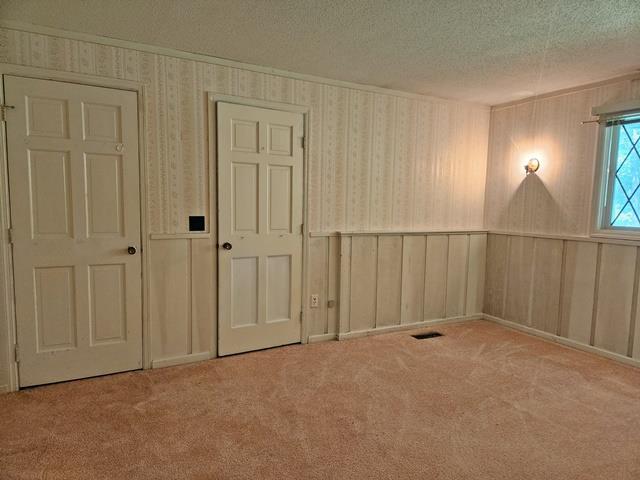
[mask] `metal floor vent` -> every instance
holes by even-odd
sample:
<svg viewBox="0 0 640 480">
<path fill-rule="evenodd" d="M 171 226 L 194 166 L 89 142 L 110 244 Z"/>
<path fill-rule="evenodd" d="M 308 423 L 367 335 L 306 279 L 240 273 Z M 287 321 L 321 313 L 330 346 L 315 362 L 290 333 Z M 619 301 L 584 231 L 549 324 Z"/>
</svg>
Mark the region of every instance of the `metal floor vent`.
<svg viewBox="0 0 640 480">
<path fill-rule="evenodd" d="M 417 339 L 426 339 L 440 337 L 444 335 L 436 331 L 430 331 L 432 332 L 427 332 L 413 335 L 411 336 Z"/>
</svg>

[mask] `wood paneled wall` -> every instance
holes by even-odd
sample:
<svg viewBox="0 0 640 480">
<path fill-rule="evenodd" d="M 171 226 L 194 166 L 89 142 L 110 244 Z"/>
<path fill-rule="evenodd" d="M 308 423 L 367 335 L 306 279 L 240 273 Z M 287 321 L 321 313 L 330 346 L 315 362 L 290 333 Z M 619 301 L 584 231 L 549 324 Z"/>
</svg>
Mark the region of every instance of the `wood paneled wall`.
<svg viewBox="0 0 640 480">
<path fill-rule="evenodd" d="M 482 314 L 485 267 L 486 233 L 401 233 L 359 233 L 317 237 L 312 238 L 310 249 L 312 261 L 310 272 L 324 272 L 328 281 L 311 283 L 310 294 L 320 294 L 320 308 L 310 310 L 310 341 L 337 337 L 341 338 L 419 325 L 428 322 Z M 336 301 L 332 307 L 327 306 L 327 301 Z M 314 273 L 313 278 L 321 278 L 322 274 Z"/>
<path fill-rule="evenodd" d="M 184 358 L 199 359 L 215 351 L 216 314 L 215 263 L 215 231 L 210 239 L 185 238 L 189 215 L 207 215 L 207 225 L 216 225 L 208 206 L 217 193 L 209 190 L 210 178 L 208 151 L 207 92 L 309 106 L 308 221 L 310 231 L 482 228 L 489 110 L 484 106 L 324 81 L 300 79 L 208 58 L 163 54 L 140 45 L 117 43 L 96 37 L 92 40 L 69 38 L 64 33 L 49 35 L 0 27 L 0 63 L 90 75 L 95 79 L 123 79 L 145 84 L 144 116 L 146 153 L 147 232 L 164 236 L 162 240 L 152 240 L 149 253 L 150 321 L 153 365 L 168 365 Z M 336 239 L 311 239 L 311 292 L 320 288 L 337 301 L 337 284 L 332 280 L 340 266 L 335 261 Z M 325 307 L 311 311 L 313 333 L 336 332 L 338 320 L 336 308 L 328 312 Z M 0 344 L 0 388 L 8 382 L 9 342 Z M 9 321 L 0 318 L 0 332 L 9 332 Z M 11 296 L 5 291 L 0 293 L 0 302 Z M 394 249 L 393 241 L 382 248 Z"/>
<path fill-rule="evenodd" d="M 633 76 L 592 86 L 492 108 L 487 171 L 485 210 L 485 226 L 490 232 L 487 250 L 487 268 L 484 313 L 559 340 L 565 339 L 578 345 L 589 346 L 627 358 L 640 359 L 640 345 L 635 341 L 638 274 L 638 242 L 608 241 L 591 238 L 592 198 L 598 143 L 598 125 L 593 123 L 582 125 L 582 121 L 591 119 L 591 108 L 611 102 L 640 98 L 640 80 Z M 531 155 L 541 159 L 541 166 L 536 175 L 524 176 L 523 166 Z"/>
<path fill-rule="evenodd" d="M 215 321 L 217 317 L 216 299 L 217 295 L 216 248 L 211 239 L 168 238 L 150 241 L 149 263 L 150 299 L 151 335 L 152 365 L 156 367 L 179 363 L 191 359 L 196 360 L 216 356 L 217 348 Z"/>
<path fill-rule="evenodd" d="M 640 245 L 625 241 L 553 237 L 521 234 L 492 234 L 488 234 L 484 313 L 499 318 L 584 345 L 593 346 L 608 352 L 640 360 L 640 328 L 635 328 L 638 323 L 638 281 L 640 274 Z"/>
<path fill-rule="evenodd" d="M 492 108 L 487 171 L 485 213 L 485 229 L 497 231 L 569 235 L 589 235 L 594 169 L 597 155 L 598 125 L 593 123 L 582 125 L 582 121 L 591 119 L 591 108 L 610 102 L 640 98 L 640 80 L 625 79 L 585 88 Z M 541 167 L 536 175 L 525 177 L 523 166 L 532 155 L 541 159 Z"/>
</svg>

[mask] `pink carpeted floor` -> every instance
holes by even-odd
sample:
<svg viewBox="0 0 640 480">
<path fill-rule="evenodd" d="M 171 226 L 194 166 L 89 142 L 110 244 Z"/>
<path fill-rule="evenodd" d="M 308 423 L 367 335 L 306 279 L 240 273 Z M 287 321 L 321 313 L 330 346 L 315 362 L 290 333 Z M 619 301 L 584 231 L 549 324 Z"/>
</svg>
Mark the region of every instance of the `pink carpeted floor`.
<svg viewBox="0 0 640 480">
<path fill-rule="evenodd" d="M 407 331 L 348 341 L 286 347 L 160 370 L 136 372 L 43 387 L 0 396 L 0 479 L 493 479 L 640 479 L 640 370 L 560 346 L 482 321 L 438 327 L 445 337 L 416 341 Z"/>
</svg>

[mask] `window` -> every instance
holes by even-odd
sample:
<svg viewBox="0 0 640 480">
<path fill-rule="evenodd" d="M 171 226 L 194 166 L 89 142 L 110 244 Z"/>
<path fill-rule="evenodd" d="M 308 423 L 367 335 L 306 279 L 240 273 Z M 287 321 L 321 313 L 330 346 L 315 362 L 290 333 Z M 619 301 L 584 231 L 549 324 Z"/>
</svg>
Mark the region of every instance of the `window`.
<svg viewBox="0 0 640 480">
<path fill-rule="evenodd" d="M 640 233 L 640 111 L 633 114 L 603 117 L 604 129 L 602 155 L 603 166 L 602 170 L 601 209 L 599 226 L 601 230 L 626 230 Z"/>
</svg>

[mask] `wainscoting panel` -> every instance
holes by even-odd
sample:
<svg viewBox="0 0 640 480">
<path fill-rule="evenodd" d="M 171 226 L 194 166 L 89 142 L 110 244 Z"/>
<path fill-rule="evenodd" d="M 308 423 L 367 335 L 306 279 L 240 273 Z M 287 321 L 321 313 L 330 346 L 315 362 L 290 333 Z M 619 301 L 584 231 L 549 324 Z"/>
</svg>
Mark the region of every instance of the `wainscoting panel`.
<svg viewBox="0 0 640 480">
<path fill-rule="evenodd" d="M 464 315 L 465 311 L 467 294 L 468 261 L 469 245 L 469 236 L 464 235 L 449 236 L 448 260 L 447 264 L 446 311 L 446 317 L 455 317 Z"/>
<path fill-rule="evenodd" d="M 563 241 L 554 239 L 538 238 L 534 242 L 532 293 L 531 294 L 530 323 L 533 328 L 554 334 L 558 334 L 559 322 L 561 279 L 563 250 Z"/>
<path fill-rule="evenodd" d="M 376 315 L 376 275 L 378 254 L 377 253 L 377 238 L 373 236 L 357 236 L 352 238 L 351 263 L 351 276 L 352 280 L 349 299 L 350 305 L 350 328 L 354 330 L 367 330 L 375 327 Z"/>
<path fill-rule="evenodd" d="M 554 336 L 564 338 L 581 345 L 595 347 L 599 350 L 627 357 L 638 358 L 640 354 L 638 347 L 636 321 L 638 313 L 638 277 L 640 273 L 639 243 L 630 241 L 528 234 L 488 233 L 484 312 L 492 317 Z"/>
<path fill-rule="evenodd" d="M 597 296 L 597 304 L 593 345 L 620 354 L 626 354 L 629 340 L 629 332 L 633 303 L 637 248 L 628 246 L 610 245 L 601 245 L 601 252 Z"/>
<path fill-rule="evenodd" d="M 381 236 L 377 237 L 378 245 L 377 280 L 376 305 L 376 327 L 381 327 L 395 325 L 401 314 L 402 295 L 403 251 L 403 236 Z"/>
<path fill-rule="evenodd" d="M 467 313 L 483 311 L 483 300 L 485 284 L 485 271 L 486 259 L 487 239 L 487 235 L 469 235 L 468 272 L 466 294 L 466 303 L 465 310 Z"/>
<path fill-rule="evenodd" d="M 358 232 L 338 234 L 341 243 L 340 262 L 340 279 L 330 278 L 329 283 L 338 280 L 340 284 L 340 321 L 339 338 L 347 338 L 404 328 L 410 328 L 435 322 L 468 318 L 480 318 L 484 293 L 485 262 L 487 241 L 485 232 L 417 232 L 379 233 Z"/>
<path fill-rule="evenodd" d="M 483 312 L 493 316 L 503 318 L 505 307 L 506 276 L 507 268 L 509 238 L 504 235 L 487 235 L 487 255 L 485 283 L 485 291 Z"/>
<path fill-rule="evenodd" d="M 573 241 L 567 241 L 564 250 L 564 270 L 562 288 L 561 318 L 559 335 L 589 345 L 591 337 L 591 323 L 593 312 L 595 287 L 597 274 L 598 254 L 599 247 L 597 243 Z"/>
<path fill-rule="evenodd" d="M 215 246 L 211 239 L 178 238 L 170 239 L 151 240 L 149 256 L 150 264 L 150 311 L 153 366 L 165 366 L 193 360 L 193 354 L 199 357 L 216 356 L 216 331 L 214 327 L 217 314 L 215 307 L 216 302 Z"/>
<path fill-rule="evenodd" d="M 402 270 L 402 305 L 400 323 L 406 324 L 418 322 L 424 320 L 423 308 L 424 300 L 424 293 L 426 246 L 426 236 L 403 236 L 403 243 Z"/>
<path fill-rule="evenodd" d="M 429 235 L 427 241 L 425 283 L 424 306 L 424 315 L 425 319 L 436 319 L 446 317 L 446 298 L 447 276 L 448 248 L 449 240 L 447 235 Z"/>
</svg>

